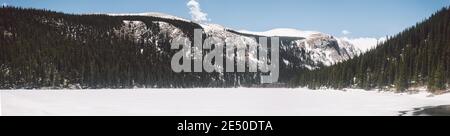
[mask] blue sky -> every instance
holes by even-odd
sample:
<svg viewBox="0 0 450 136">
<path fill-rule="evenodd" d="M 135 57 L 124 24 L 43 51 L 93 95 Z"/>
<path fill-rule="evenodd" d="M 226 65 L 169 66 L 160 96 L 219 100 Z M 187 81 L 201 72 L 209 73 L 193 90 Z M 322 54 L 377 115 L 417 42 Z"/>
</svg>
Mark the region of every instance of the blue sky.
<svg viewBox="0 0 450 136">
<path fill-rule="evenodd" d="M 338 36 L 357 37 L 381 37 L 395 34 L 412 25 L 424 19 L 443 7 L 450 5 L 450 0 L 198 0 L 202 11 L 208 14 L 211 23 L 215 23 L 239 30 L 244 29 L 254 31 L 264 31 L 276 28 L 294 28 L 302 30 L 311 30 L 323 32 Z M 189 0 L 0 0 L 0 3 L 10 5 L 26 7 L 43 8 L 70 13 L 127 13 L 150 12 L 162 12 L 190 19 L 189 9 L 186 5 Z M 346 35 L 342 33 L 345 29 L 350 33 Z"/>
</svg>

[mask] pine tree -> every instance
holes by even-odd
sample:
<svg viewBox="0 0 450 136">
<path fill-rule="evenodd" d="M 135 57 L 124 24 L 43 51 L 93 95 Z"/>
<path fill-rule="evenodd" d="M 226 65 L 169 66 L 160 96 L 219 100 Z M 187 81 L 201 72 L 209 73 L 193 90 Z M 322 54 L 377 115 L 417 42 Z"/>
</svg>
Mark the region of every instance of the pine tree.
<svg viewBox="0 0 450 136">
<path fill-rule="evenodd" d="M 400 62 L 399 66 L 399 70 L 398 74 L 399 73 L 396 80 L 396 87 L 398 91 L 404 91 L 408 89 L 407 71 L 407 67 L 405 61 L 402 59 Z"/>
<path fill-rule="evenodd" d="M 445 75 L 446 75 L 445 71 L 444 62 L 443 64 L 441 60 L 441 63 L 439 63 L 432 77 L 430 77 L 431 82 L 429 84 L 429 89 L 434 92 L 436 91 L 443 90 L 446 88 L 446 79 Z"/>
</svg>

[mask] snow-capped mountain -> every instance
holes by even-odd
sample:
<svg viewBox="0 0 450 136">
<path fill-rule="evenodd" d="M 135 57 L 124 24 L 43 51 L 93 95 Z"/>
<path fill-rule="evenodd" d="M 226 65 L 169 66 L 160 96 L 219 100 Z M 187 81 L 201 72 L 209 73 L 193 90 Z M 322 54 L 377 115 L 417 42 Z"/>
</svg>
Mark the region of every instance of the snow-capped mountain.
<svg viewBox="0 0 450 136">
<path fill-rule="evenodd" d="M 320 32 L 312 31 L 303 31 L 295 29 L 287 28 L 276 28 L 278 29 L 273 29 L 268 31 L 262 32 L 256 32 L 245 30 L 240 30 L 239 32 L 243 33 L 259 35 L 266 36 L 270 36 L 270 37 L 274 36 L 285 37 L 302 37 L 306 38 L 311 36 L 315 34 L 320 34 Z"/>
<path fill-rule="evenodd" d="M 321 64 L 328 66 L 349 59 L 362 52 L 360 50 L 354 47 L 351 43 L 344 39 L 336 38 L 333 36 L 319 32 L 313 31 L 303 31 L 294 29 L 284 28 L 280 28 L 262 32 L 255 32 L 242 30 L 238 32 L 265 36 L 292 37 L 301 37 L 305 39 L 295 40 L 290 42 L 287 46 L 283 46 L 285 51 L 292 50 L 302 50 L 306 54 L 303 59 L 308 59 L 312 61 L 312 64 L 304 64 L 304 66 L 310 69 L 314 69 Z"/>
<path fill-rule="evenodd" d="M 202 27 L 206 36 L 212 36 L 224 39 L 234 39 L 229 41 L 245 45 L 257 42 L 253 39 L 257 36 L 263 36 L 272 37 L 274 36 L 281 37 L 281 60 L 286 66 L 291 67 L 314 69 L 323 66 L 328 66 L 348 59 L 362 52 L 353 46 L 352 44 L 344 39 L 340 39 L 330 35 L 314 31 L 302 31 L 294 29 L 283 28 L 270 30 L 265 32 L 236 31 L 217 24 L 205 23 L 195 23 Z M 140 26 L 133 26 L 133 24 L 143 24 L 142 22 L 130 20 L 124 20 L 124 26 L 131 26 L 127 28 L 123 28 L 125 32 L 131 30 L 133 33 L 127 32 L 137 39 L 143 38 L 138 35 L 145 35 L 141 32 L 150 31 L 141 29 L 146 29 L 148 28 Z M 194 22 L 178 17 L 161 13 L 150 12 L 148 13 L 124 14 L 108 14 L 114 16 L 141 16 L 154 17 L 177 20 L 192 23 Z M 170 37 L 172 37 L 183 35 L 183 31 L 168 23 L 160 22 L 153 22 L 158 24 L 162 33 L 169 33 Z M 143 40 L 150 38 L 150 40 L 156 37 L 148 37 Z"/>
<path fill-rule="evenodd" d="M 331 65 L 350 58 L 359 53 L 350 43 L 319 32 L 303 31 L 292 29 L 277 29 L 267 32 L 261 33 L 237 31 L 217 24 L 207 23 L 199 23 L 167 14 L 153 12 L 132 14 L 106 14 L 72 15 L 42 11 L 23 11 L 11 9 L 11 19 L 10 24 L 21 24 L 3 28 L 12 28 L 3 31 L 11 34 L 2 36 L 7 40 L 19 45 L 13 47 L 29 48 L 34 46 L 21 45 L 20 42 L 13 42 L 16 36 L 29 36 L 20 39 L 31 41 L 35 44 L 41 46 L 42 52 L 54 52 L 51 58 L 41 58 L 38 62 L 48 62 L 48 67 L 53 67 L 46 72 L 58 74 L 58 80 L 49 79 L 50 76 L 42 77 L 35 75 L 39 80 L 27 77 L 20 80 L 27 84 L 13 82 L 16 77 L 9 77 L 15 74 L 7 74 L 8 79 L 11 79 L 11 83 L 3 84 L 3 88 L 40 87 L 50 85 L 37 82 L 43 80 L 52 81 L 53 87 L 96 88 L 107 87 L 114 88 L 135 87 L 225 87 L 250 86 L 259 85 L 262 73 L 253 73 L 249 72 L 239 73 L 175 73 L 171 68 L 171 58 L 177 51 L 171 49 L 170 44 L 173 39 L 181 36 L 186 37 L 193 41 L 194 29 L 203 29 L 203 36 L 219 38 L 228 43 L 232 43 L 238 46 L 253 45 L 258 45 L 257 39 L 261 36 L 279 36 L 280 42 L 279 63 L 279 83 L 286 83 L 303 71 Z M 236 59 L 252 61 L 260 61 L 254 57 L 257 52 L 247 52 L 245 56 Z M 5 64 L 0 67 L 0 72 L 6 73 L 10 69 L 14 69 L 15 65 Z M 17 74 L 30 71 L 18 69 Z M 84 63 L 65 63 L 74 60 Z M 25 67 L 29 67 L 30 63 L 21 63 Z M 31 55 L 30 58 L 39 58 Z M 19 17 L 13 19 L 12 15 Z M 31 30 L 28 26 L 34 26 Z M 41 35 L 47 33 L 52 35 Z M 45 41 L 56 41 L 50 43 Z"/>
<path fill-rule="evenodd" d="M 235 45 L 258 45 L 257 39 L 261 36 L 268 37 L 280 37 L 280 73 L 281 81 L 288 81 L 295 76 L 295 73 L 303 69 L 316 69 L 325 66 L 330 66 L 334 64 L 351 58 L 362 52 L 357 49 L 349 42 L 345 40 L 336 38 L 328 34 L 312 31 L 302 31 L 294 29 L 276 29 L 264 32 L 237 31 L 218 24 L 206 23 L 198 23 L 174 16 L 160 13 L 142 13 L 138 14 L 115 14 L 112 16 L 121 16 L 130 17 L 134 16 L 160 18 L 164 20 L 155 20 L 150 22 L 141 20 L 135 20 L 128 18 L 122 20 L 122 27 L 115 32 L 120 35 L 128 35 L 135 41 L 141 41 L 149 45 L 153 45 L 159 53 L 169 56 L 171 51 L 163 41 L 171 40 L 178 36 L 193 37 L 193 29 L 187 29 L 179 23 L 190 24 L 203 30 L 205 37 L 214 37 L 222 39 L 227 43 L 232 43 Z M 250 74 L 233 84 L 238 84 L 238 85 L 249 80 L 257 80 L 258 76 L 254 74 Z M 215 77 L 208 77 L 214 80 L 219 81 L 226 80 L 226 76 L 222 74 Z M 248 59 L 248 61 L 258 61 L 258 58 L 251 58 L 252 55 L 246 55 L 246 57 L 236 59 Z M 255 54 L 258 52 L 247 52 L 250 54 Z M 177 22 L 171 22 L 167 20 L 172 20 Z M 144 47 L 140 52 L 144 52 Z M 233 59 L 227 58 L 224 59 Z"/>
</svg>

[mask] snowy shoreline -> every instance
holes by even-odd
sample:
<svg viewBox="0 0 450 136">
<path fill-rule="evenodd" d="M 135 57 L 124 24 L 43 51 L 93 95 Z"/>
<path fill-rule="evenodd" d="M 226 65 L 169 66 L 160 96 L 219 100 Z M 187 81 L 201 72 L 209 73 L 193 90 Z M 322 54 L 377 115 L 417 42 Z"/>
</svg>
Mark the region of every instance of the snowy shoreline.
<svg viewBox="0 0 450 136">
<path fill-rule="evenodd" d="M 422 92 L 415 94 L 396 93 L 390 92 L 367 91 L 356 89 L 346 89 L 346 91 L 336 90 L 312 90 L 301 88 L 295 89 L 277 88 L 234 88 L 230 89 L 216 88 L 201 88 L 197 89 L 109 89 L 85 90 L 0 90 L 1 95 L 2 115 L 82 115 L 163 115 L 184 116 L 194 115 L 213 116 L 244 116 L 248 115 L 257 116 L 295 116 L 312 115 L 316 116 L 329 115 L 334 116 L 338 115 L 349 116 L 355 115 L 360 116 L 380 115 L 383 116 L 394 116 L 403 115 L 402 111 L 411 111 L 416 108 L 429 106 L 450 105 L 450 94 L 446 94 L 430 97 L 430 93 Z"/>
</svg>

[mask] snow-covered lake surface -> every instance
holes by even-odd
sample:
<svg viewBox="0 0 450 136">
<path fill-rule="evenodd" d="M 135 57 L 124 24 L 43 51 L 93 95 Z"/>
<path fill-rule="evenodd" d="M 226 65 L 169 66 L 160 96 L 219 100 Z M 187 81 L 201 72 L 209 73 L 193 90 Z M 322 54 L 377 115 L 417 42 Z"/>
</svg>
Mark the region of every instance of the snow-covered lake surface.
<svg viewBox="0 0 450 136">
<path fill-rule="evenodd" d="M 283 116 L 287 115 L 291 116 L 306 115 L 364 115 L 391 115 L 395 116 L 400 114 L 399 111 L 408 111 L 418 107 L 445 105 L 450 105 L 450 94 L 428 97 L 429 93 L 407 94 L 399 94 L 388 92 L 367 91 L 350 89 L 348 91 L 328 90 L 288 89 L 232 88 L 234 89 L 150 89 L 116 90 L 107 89 L 95 90 L 16 90 L 12 91 L 6 90 L 1 91 L 1 111 L 2 115 L 116 115 L 192 115 L 227 115 L 231 116 L 244 115 L 268 116 L 277 115 Z"/>
</svg>

